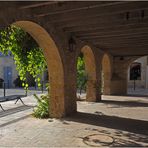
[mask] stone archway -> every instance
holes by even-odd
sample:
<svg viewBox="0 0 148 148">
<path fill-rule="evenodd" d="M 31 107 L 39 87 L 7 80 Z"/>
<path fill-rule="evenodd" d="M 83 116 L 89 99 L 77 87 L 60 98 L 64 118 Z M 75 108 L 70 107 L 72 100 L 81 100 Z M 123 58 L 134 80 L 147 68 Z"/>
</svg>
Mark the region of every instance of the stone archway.
<svg viewBox="0 0 148 148">
<path fill-rule="evenodd" d="M 96 67 L 95 58 L 94 54 L 92 50 L 89 46 L 85 45 L 87 46 L 84 46 L 81 50 L 82 54 L 83 52 L 85 64 L 85 69 L 88 76 L 87 86 L 86 91 L 87 95 L 86 93 L 86 101 L 96 101 L 97 97 L 96 99 Z"/>
<path fill-rule="evenodd" d="M 64 94 L 64 73 L 63 66 L 60 54 L 59 55 L 59 51 L 55 43 L 51 37 L 45 29 L 39 25 L 33 22 L 27 21 L 18 21 L 12 24 L 14 25 L 21 28 L 25 31 L 29 33 L 36 41 L 43 50 L 44 55 L 46 60 L 49 74 L 50 86 L 51 86 L 50 93 L 50 113 L 51 117 L 57 117 L 57 118 L 61 117 L 65 115 Z"/>
<path fill-rule="evenodd" d="M 102 76 L 102 80 L 103 94 L 106 95 L 110 95 L 111 93 L 111 62 L 109 57 L 106 53 L 103 57 L 102 62 L 102 73 L 103 71 Z"/>
</svg>

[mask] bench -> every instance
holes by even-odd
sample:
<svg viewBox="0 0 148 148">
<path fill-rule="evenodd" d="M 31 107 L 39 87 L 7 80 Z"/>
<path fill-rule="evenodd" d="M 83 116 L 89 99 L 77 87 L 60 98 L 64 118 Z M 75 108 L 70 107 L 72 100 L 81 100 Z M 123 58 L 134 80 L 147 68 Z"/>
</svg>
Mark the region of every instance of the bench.
<svg viewBox="0 0 148 148">
<path fill-rule="evenodd" d="M 20 98 L 25 97 L 27 96 L 25 95 L 11 95 L 13 96 L 1 97 L 0 100 L 0 108 L 4 111 L 5 111 L 3 107 L 2 106 L 1 102 L 5 102 L 9 101 L 16 100 L 15 103 L 15 104 L 20 100 L 23 105 L 25 105 L 22 99 Z"/>
</svg>

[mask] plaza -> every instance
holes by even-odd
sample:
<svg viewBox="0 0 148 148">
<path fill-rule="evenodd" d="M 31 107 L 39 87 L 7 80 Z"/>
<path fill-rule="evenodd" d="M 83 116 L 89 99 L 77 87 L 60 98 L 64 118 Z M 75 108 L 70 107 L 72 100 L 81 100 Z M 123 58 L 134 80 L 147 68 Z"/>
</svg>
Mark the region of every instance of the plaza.
<svg viewBox="0 0 148 148">
<path fill-rule="evenodd" d="M 96 103 L 81 101 L 77 101 L 78 109 L 78 113 L 70 117 L 63 118 L 59 119 L 52 118 L 46 119 L 37 119 L 32 116 L 32 110 L 36 103 L 34 97 L 23 98 L 24 103 L 28 106 L 23 106 L 20 101 L 17 105 L 14 105 L 14 100 L 9 102 L 5 102 L 4 107 L 8 110 L 4 112 L 0 111 L 0 139 L 1 147 L 89 147 L 93 144 L 92 146 L 96 144 L 96 143 L 90 143 L 86 144 L 84 141 L 85 137 L 96 134 L 97 135 L 101 135 L 113 138 L 113 143 L 97 143 L 99 145 L 96 146 L 119 146 L 130 147 L 134 146 L 139 147 L 143 146 L 146 147 L 148 146 L 148 114 L 147 116 L 148 108 L 148 102 L 147 97 L 141 97 L 119 96 L 103 96 L 103 101 L 100 103 Z"/>
<path fill-rule="evenodd" d="M 145 79 L 140 78 L 141 74 L 142 64 L 137 62 L 134 66 L 130 65 L 137 59 L 148 55 L 148 46 L 147 42 L 148 36 L 148 16 L 148 1 L 138 1 L 134 2 L 128 1 L 39 1 L 11 1 L 13 2 L 2 1 L 0 4 L 0 30 L 8 30 L 11 25 L 21 29 L 32 37 L 42 51 L 47 64 L 46 68 L 48 75 L 47 79 L 50 84 L 49 98 L 48 102 L 50 102 L 49 111 L 50 118 L 46 119 L 37 119 L 32 116 L 32 112 L 37 103 L 32 95 L 37 91 L 29 92 L 29 96 L 22 98 L 25 106 L 19 101 L 15 104 L 15 99 L 0 103 L 6 111 L 0 111 L 0 146 L 3 147 L 83 147 L 98 146 L 131 146 L 144 147 L 148 146 L 148 106 L 147 89 L 144 90 L 143 87 L 147 88 L 146 77 L 144 74 Z M 78 99 L 77 90 L 77 61 L 81 54 L 84 58 L 85 68 L 87 75 L 86 91 L 83 99 Z M 131 86 L 133 86 L 133 81 L 141 79 L 140 88 L 135 90 L 131 89 L 127 89 L 129 77 L 131 81 Z M 23 91 L 12 89 L 8 89 L 7 95 L 16 94 L 16 95 L 24 93 Z M 14 53 L 21 53 L 16 59 L 23 57 L 28 51 L 21 45 L 21 50 Z M 31 65 L 31 67 L 18 67 L 22 70 L 33 69 L 37 65 Z M 11 34 L 9 31 L 4 40 L 7 46 L 7 39 Z M 146 58 L 144 66 L 147 68 L 148 63 Z M 34 57 L 36 50 L 33 50 L 31 56 Z M 38 58 L 33 58 L 28 63 L 34 60 L 38 62 Z M 36 71 L 40 70 L 43 66 L 42 64 Z M 3 90 L 0 90 L 2 98 L 3 96 Z M 10 74 L 9 68 L 6 68 L 8 72 Z M 130 70 L 130 76 L 128 73 Z"/>
</svg>

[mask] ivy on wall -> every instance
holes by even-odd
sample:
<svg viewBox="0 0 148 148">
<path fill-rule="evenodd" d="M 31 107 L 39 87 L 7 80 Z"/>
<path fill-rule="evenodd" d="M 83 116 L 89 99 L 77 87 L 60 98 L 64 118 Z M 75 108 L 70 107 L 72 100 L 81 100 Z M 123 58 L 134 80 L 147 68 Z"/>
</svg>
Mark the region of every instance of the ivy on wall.
<svg viewBox="0 0 148 148">
<path fill-rule="evenodd" d="M 80 93 L 80 95 L 82 90 L 86 90 L 86 84 L 88 80 L 88 75 L 85 70 L 85 63 L 84 59 L 83 54 L 80 54 L 79 58 L 78 56 L 77 65 L 77 88 L 79 89 Z"/>
<path fill-rule="evenodd" d="M 28 33 L 24 31 L 20 28 L 14 26 L 10 26 L 5 29 L 0 31 L 0 52 L 7 56 L 10 51 L 15 61 L 17 71 L 18 71 L 20 78 L 23 82 L 22 85 L 25 89 L 28 89 L 27 77 L 27 73 L 30 73 L 33 77 L 37 83 L 39 87 L 41 86 L 40 77 L 43 72 L 47 67 L 47 65 L 42 50 L 35 41 Z"/>
</svg>

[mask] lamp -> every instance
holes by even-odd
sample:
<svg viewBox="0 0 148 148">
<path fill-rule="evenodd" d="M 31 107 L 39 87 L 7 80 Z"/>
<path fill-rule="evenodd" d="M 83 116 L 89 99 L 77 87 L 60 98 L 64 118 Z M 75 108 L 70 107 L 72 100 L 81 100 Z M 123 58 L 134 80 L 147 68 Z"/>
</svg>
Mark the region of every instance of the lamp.
<svg viewBox="0 0 148 148">
<path fill-rule="evenodd" d="M 69 46 L 69 51 L 72 52 L 74 51 L 76 44 L 76 42 L 72 36 L 71 36 L 68 42 Z"/>
</svg>

